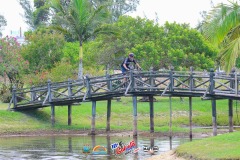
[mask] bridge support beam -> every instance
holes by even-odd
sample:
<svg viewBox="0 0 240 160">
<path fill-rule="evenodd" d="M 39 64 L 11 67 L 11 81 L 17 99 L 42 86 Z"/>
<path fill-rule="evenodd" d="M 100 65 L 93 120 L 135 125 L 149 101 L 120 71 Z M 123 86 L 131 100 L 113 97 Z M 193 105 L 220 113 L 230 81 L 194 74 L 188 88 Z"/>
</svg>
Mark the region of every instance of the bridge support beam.
<svg viewBox="0 0 240 160">
<path fill-rule="evenodd" d="M 111 100 L 109 100 L 111 99 L 107 100 L 107 124 L 106 131 L 109 132 L 110 130 L 110 124 L 111 110 Z"/>
<path fill-rule="evenodd" d="M 133 101 L 133 136 L 137 136 L 137 97 L 135 96 L 132 97 Z"/>
<path fill-rule="evenodd" d="M 72 137 L 68 137 L 68 148 L 70 153 L 73 152 L 72 145 Z"/>
<path fill-rule="evenodd" d="M 72 122 L 72 115 L 71 117 L 72 113 L 72 106 L 70 105 L 68 105 L 68 125 L 70 126 Z"/>
<path fill-rule="evenodd" d="M 189 136 L 192 141 L 192 97 L 189 97 L 189 125 L 190 127 Z"/>
<path fill-rule="evenodd" d="M 91 135 L 95 135 L 95 124 L 96 110 L 96 101 L 92 101 L 92 117 L 91 130 Z"/>
<path fill-rule="evenodd" d="M 211 100 L 212 104 L 212 120 L 213 132 L 213 136 L 216 136 L 217 134 L 217 118 L 216 114 L 217 116 L 216 109 L 216 99 L 213 99 Z"/>
<path fill-rule="evenodd" d="M 169 108 L 170 114 L 169 112 L 170 115 L 170 117 L 169 122 L 170 120 L 169 125 L 169 137 L 172 138 L 172 98 L 173 97 L 169 96 L 169 101 L 170 105 Z"/>
<path fill-rule="evenodd" d="M 229 111 L 229 132 L 233 132 L 233 100 L 229 99 L 228 101 Z"/>
<path fill-rule="evenodd" d="M 154 133 L 154 107 L 153 96 L 151 96 L 153 95 L 149 96 L 150 110 L 150 133 Z"/>
<path fill-rule="evenodd" d="M 52 103 L 51 106 L 51 122 L 53 128 L 55 124 L 55 107 Z"/>
<path fill-rule="evenodd" d="M 133 140 L 135 143 L 135 148 L 139 148 L 138 145 L 138 137 L 136 135 L 134 138 L 133 136 Z M 133 157 L 133 159 L 139 159 L 139 152 L 136 152 Z"/>
</svg>

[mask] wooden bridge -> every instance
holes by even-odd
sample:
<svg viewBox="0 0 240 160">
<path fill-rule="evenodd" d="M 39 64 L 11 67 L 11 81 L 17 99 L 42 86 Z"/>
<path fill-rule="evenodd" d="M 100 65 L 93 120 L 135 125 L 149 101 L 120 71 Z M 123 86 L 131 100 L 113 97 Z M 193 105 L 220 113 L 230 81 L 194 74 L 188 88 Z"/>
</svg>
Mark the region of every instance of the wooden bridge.
<svg viewBox="0 0 240 160">
<path fill-rule="evenodd" d="M 80 80 L 69 80 L 64 82 L 52 83 L 49 80 L 46 85 L 38 86 L 34 86 L 30 88 L 26 88 L 20 89 L 14 88 L 12 92 L 12 98 L 8 109 L 17 111 L 41 108 L 51 106 L 51 115 L 52 125 L 54 125 L 55 119 L 55 106 L 68 106 L 68 124 L 71 125 L 71 108 L 73 104 L 85 101 L 92 101 L 92 122 L 91 133 L 95 134 L 96 101 L 107 100 L 107 125 L 106 130 L 110 131 L 111 101 L 114 97 L 129 96 L 133 96 L 133 136 L 137 136 L 137 96 L 149 96 L 150 106 L 150 132 L 154 132 L 154 107 L 153 96 L 165 96 L 172 97 L 189 97 L 189 109 L 190 137 L 192 137 L 192 97 L 200 97 L 203 99 L 212 101 L 212 113 L 213 135 L 217 135 L 216 103 L 217 99 L 229 99 L 229 131 L 233 132 L 233 100 L 239 100 L 240 98 L 239 84 L 240 78 L 240 74 L 239 74 L 233 70 L 230 74 L 221 73 L 210 70 L 210 72 L 200 72 L 191 70 L 182 72 L 172 70 L 156 71 L 150 71 L 146 72 L 140 71 L 131 71 L 128 75 L 117 74 L 95 77 L 86 77 Z M 126 78 L 126 82 L 122 79 Z M 171 104 L 170 106 L 170 114 L 171 112 Z"/>
</svg>

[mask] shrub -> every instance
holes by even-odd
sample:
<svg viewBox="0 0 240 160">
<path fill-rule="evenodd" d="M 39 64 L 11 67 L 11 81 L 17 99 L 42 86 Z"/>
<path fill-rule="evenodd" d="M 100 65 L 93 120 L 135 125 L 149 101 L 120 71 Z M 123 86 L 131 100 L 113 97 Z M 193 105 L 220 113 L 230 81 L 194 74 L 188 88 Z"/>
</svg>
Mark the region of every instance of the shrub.
<svg viewBox="0 0 240 160">
<path fill-rule="evenodd" d="M 0 101 L 4 103 L 9 103 L 12 97 L 10 90 L 10 85 L 2 84 L 0 84 Z"/>
</svg>

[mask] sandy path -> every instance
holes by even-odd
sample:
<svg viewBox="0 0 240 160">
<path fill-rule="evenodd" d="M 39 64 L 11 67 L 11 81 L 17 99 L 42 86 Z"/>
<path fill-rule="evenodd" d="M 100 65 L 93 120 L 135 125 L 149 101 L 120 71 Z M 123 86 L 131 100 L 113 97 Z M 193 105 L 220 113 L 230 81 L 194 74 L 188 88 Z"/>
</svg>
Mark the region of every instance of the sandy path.
<svg viewBox="0 0 240 160">
<path fill-rule="evenodd" d="M 145 160 L 186 160 L 183 158 L 177 157 L 174 153 L 174 152 L 175 151 L 171 150 L 169 151 L 168 151 L 159 155 L 156 155 L 151 157 Z"/>
</svg>

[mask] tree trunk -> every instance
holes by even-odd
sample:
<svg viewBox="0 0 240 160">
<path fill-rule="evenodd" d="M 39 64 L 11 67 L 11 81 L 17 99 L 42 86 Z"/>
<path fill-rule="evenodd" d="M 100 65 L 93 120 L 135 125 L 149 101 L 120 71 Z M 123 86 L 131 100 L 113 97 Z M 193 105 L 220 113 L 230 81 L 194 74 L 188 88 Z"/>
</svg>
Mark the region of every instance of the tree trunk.
<svg viewBox="0 0 240 160">
<path fill-rule="evenodd" d="M 79 68 L 78 75 L 78 79 L 83 79 L 83 61 L 82 63 L 83 57 L 83 48 L 81 40 L 80 41 L 79 56 Z"/>
</svg>

